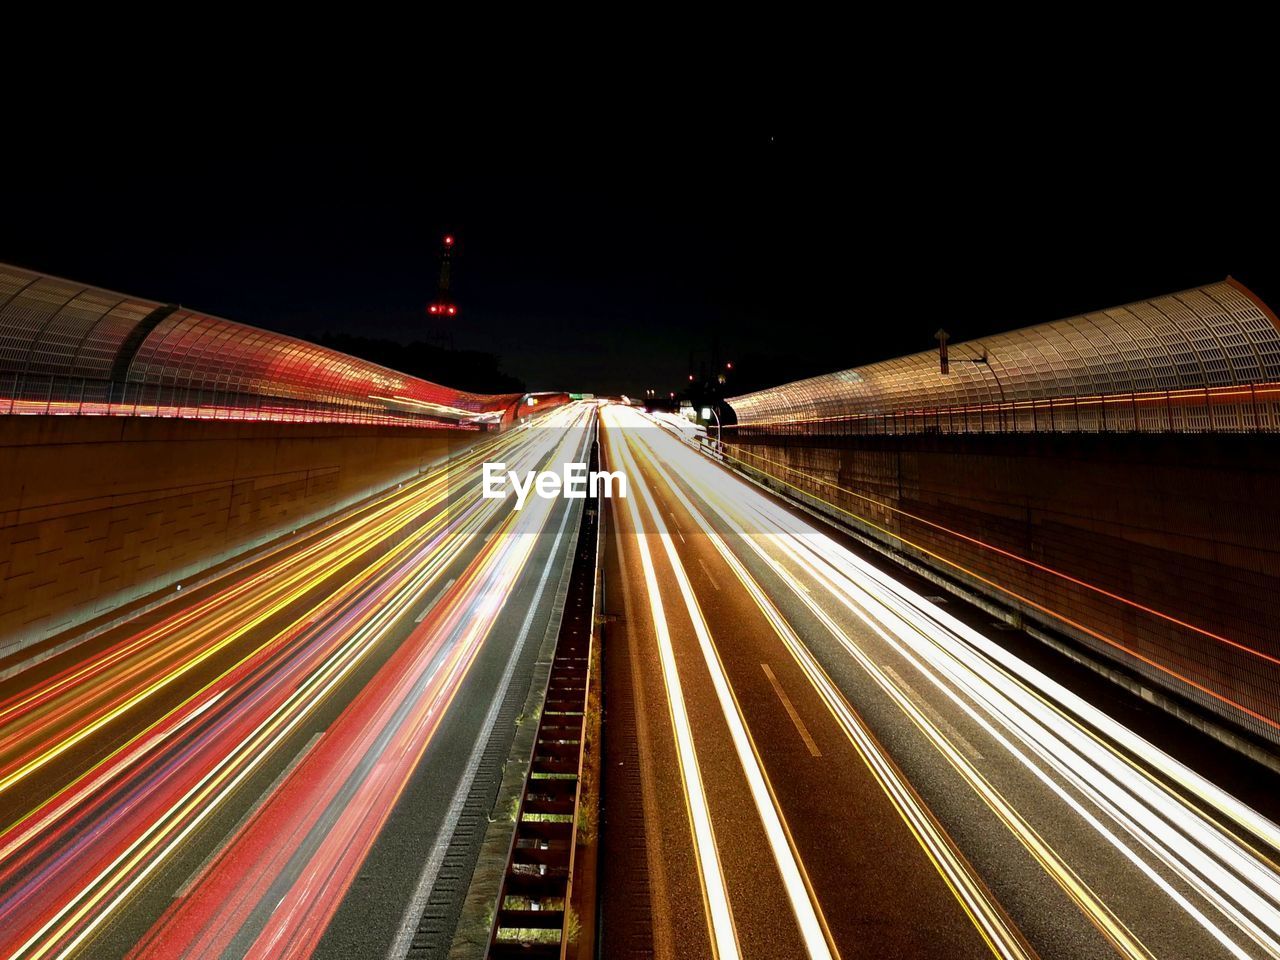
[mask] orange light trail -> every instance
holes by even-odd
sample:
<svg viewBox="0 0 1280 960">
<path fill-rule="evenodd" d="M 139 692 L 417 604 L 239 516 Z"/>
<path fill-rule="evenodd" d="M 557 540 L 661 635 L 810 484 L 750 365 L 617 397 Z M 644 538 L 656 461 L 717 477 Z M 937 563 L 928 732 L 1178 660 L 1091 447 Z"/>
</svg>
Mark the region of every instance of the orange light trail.
<svg viewBox="0 0 1280 960">
<path fill-rule="evenodd" d="M 324 927 L 358 865 L 357 849 L 367 850 L 458 691 L 538 538 L 528 534 L 552 510 L 545 500 L 480 537 L 505 504 L 480 498 L 477 483 L 449 490 L 449 474 L 497 450 L 510 461 L 538 464 L 564 449 L 586 411 L 569 407 L 548 415 L 546 430 L 512 432 L 357 513 L 359 522 L 326 530 L 315 542 L 276 551 L 270 566 L 103 655 L 100 661 L 58 673 L 41 688 L 0 703 L 0 727 L 11 746 L 29 742 L 17 729 L 39 718 L 49 757 L 22 752 L 6 759 L 10 784 L 26 777 L 80 739 L 90 737 L 208 657 L 233 634 L 248 641 L 228 666 L 0 833 L 0 946 L 6 956 L 36 958 L 72 956 L 90 944 L 99 929 L 282 746 L 403 623 L 454 560 L 475 549 L 465 572 L 437 599 L 302 763 L 303 779 L 286 778 L 244 829 L 266 816 L 304 817 L 305 807 L 275 798 L 298 784 L 335 782 L 363 743 L 366 756 L 375 740 L 382 749 L 342 813 L 363 845 L 336 852 L 332 845 L 350 834 L 336 833 L 312 852 L 319 859 L 295 892 L 297 912 L 275 919 L 272 935 L 304 943 Z M 298 604 L 323 577 L 374 548 L 384 550 L 324 597 Z M 217 877 L 240 855 L 234 841 L 210 864 Z M 274 613 L 288 613 L 284 628 L 249 631 L 248 620 L 261 627 Z M 208 902 L 200 882 L 192 881 L 191 902 Z M 152 656 L 165 647 L 182 648 L 174 657 Z M 274 841 L 294 835 L 284 829 L 270 832 Z"/>
</svg>

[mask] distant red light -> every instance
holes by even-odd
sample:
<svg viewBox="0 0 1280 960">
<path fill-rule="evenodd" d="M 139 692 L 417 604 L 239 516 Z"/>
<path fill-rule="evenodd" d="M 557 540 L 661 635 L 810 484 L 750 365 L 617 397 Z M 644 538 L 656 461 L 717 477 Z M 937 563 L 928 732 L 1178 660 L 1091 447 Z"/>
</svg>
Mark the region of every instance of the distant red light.
<svg viewBox="0 0 1280 960">
<path fill-rule="evenodd" d="M 456 307 L 452 306 L 448 306 L 448 311 L 449 315 L 455 315 L 457 311 L 456 312 Z"/>
<path fill-rule="evenodd" d="M 727 362 L 726 364 L 726 368 L 728 369 L 732 369 L 734 367 L 733 366 L 732 362 Z"/>
<path fill-rule="evenodd" d="M 444 238 L 444 242 L 446 246 L 452 246 L 454 242 L 454 239 L 452 235 L 446 235 Z"/>
<path fill-rule="evenodd" d="M 437 314 L 439 311 L 439 307 L 434 304 L 429 307 L 429 312 L 432 314 Z"/>
</svg>

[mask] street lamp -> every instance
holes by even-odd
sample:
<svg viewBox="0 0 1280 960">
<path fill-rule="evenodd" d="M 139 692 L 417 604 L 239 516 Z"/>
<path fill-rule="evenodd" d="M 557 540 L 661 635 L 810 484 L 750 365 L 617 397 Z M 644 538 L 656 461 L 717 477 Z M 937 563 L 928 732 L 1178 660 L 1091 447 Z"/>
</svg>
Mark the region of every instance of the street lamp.
<svg viewBox="0 0 1280 960">
<path fill-rule="evenodd" d="M 709 409 L 714 418 L 717 429 L 716 449 L 719 454 L 721 448 L 721 422 L 715 405 L 714 404 L 709 407 Z"/>
</svg>

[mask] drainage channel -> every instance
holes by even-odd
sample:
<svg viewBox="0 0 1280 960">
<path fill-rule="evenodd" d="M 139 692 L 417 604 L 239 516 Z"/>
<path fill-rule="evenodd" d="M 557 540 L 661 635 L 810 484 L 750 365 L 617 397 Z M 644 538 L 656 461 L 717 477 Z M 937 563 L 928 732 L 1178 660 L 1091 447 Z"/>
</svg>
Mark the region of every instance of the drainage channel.
<svg viewBox="0 0 1280 960">
<path fill-rule="evenodd" d="M 516 825 L 494 916 L 487 956 L 493 960 L 508 958 L 562 958 L 570 955 L 582 925 L 571 908 L 583 776 L 584 750 L 598 564 L 599 499 L 589 499 L 585 502 L 565 607 L 532 756 L 516 818 Z M 589 470 L 599 469 L 599 442 L 592 442 Z"/>
</svg>

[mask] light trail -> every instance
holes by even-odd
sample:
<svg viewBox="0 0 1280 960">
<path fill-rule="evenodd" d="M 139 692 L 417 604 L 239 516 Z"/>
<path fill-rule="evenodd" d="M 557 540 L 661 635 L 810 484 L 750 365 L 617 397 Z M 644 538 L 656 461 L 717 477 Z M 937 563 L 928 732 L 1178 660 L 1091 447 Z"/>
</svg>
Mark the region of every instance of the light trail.
<svg viewBox="0 0 1280 960">
<path fill-rule="evenodd" d="M 972 868 L 841 693 L 769 597 L 663 467 L 648 445 L 649 462 L 737 577 L 781 639 L 920 844 L 995 955 L 1008 960 L 1025 960 L 1036 956 Z"/>
<path fill-rule="evenodd" d="M 387 497 L 353 530 L 345 526 L 323 536 L 293 555 L 284 547 L 272 553 L 273 561 L 267 567 L 150 627 L 0 703 L 0 794 L 7 790 L 244 637 L 330 577 L 333 571 L 359 559 L 428 514 L 427 527 L 435 530 L 447 519 L 440 508 L 448 496 L 450 475 L 488 453 L 493 445 L 487 444 L 457 464 L 447 466 Z M 305 623 L 302 616 L 275 636 L 282 636 Z"/>
<path fill-rule="evenodd" d="M 952 693 L 954 700 L 1063 801 L 1235 956 L 1248 956 L 1227 934 L 1119 839 L 1117 833 L 1033 763 L 1027 753 L 1035 754 L 1103 813 L 1250 936 L 1270 956 L 1276 956 L 1280 916 L 1275 907 L 1280 890 L 1273 864 L 1205 817 L 1045 699 L 954 641 L 960 636 L 994 646 L 958 621 L 947 623 L 951 635 L 939 630 L 937 622 L 920 618 L 920 609 L 933 606 L 895 582 L 893 591 L 858 594 L 845 582 L 827 580 L 890 631 L 884 638 L 946 694 L 943 676 L 987 712 L 985 719 Z M 1037 673 L 1006 654 L 1005 659 L 1025 678 L 1036 678 Z M 1274 828 L 1255 814 L 1245 819 L 1274 835 Z M 1026 751 L 995 730 L 987 718 L 996 720 Z M 1165 754 L 1161 766 L 1176 766 Z M 1147 743 L 1147 755 L 1161 753 Z M 1227 809 L 1237 812 L 1241 805 L 1233 802 Z M 832 546 L 820 544 L 829 557 Z M 1096 922 L 1104 922 L 1104 915 L 1095 913 Z M 843 636 L 850 651 L 857 647 Z M 953 620 L 934 608 L 931 613 Z M 899 598 L 910 597 L 910 607 Z M 923 637 L 934 647 L 920 644 Z"/>
<path fill-rule="evenodd" d="M 853 497 L 874 507 L 922 524 L 950 536 L 1012 560 L 1156 618 L 1273 665 L 1280 665 L 1280 658 L 1211 631 L 1092 583 L 977 538 L 896 506 L 884 499 L 870 496 L 797 469 L 785 463 L 753 452 L 752 457 L 808 481 Z M 828 501 L 823 501 L 826 505 L 916 548 L 925 549 L 877 525 L 870 518 L 849 512 Z M 725 454 L 721 455 L 737 463 L 750 467 L 747 461 Z M 976 575 L 951 561 L 945 561 L 964 572 Z"/>
<path fill-rule="evenodd" d="M 308 778 L 327 785 L 364 744 L 367 758 L 376 744 L 378 762 L 366 764 L 364 780 L 352 780 L 338 823 L 359 841 L 339 854 L 332 848 L 343 832 L 332 833 L 312 851 L 317 863 L 294 892 L 294 909 L 274 920 L 268 938 L 313 944 L 342 897 L 361 857 L 373 840 L 456 693 L 537 540 L 532 534 L 551 509 L 525 509 L 519 523 L 503 521 L 503 535 L 482 539 L 480 535 L 502 505 L 471 490 L 451 497 L 450 508 L 412 531 L 335 592 L 220 674 L 0 835 L 0 946 L 16 957 L 68 957 L 87 947 L 101 928 L 315 712 L 395 629 L 408 622 L 444 570 L 467 549 L 479 550 L 464 573 L 402 643 L 324 737 L 246 825 L 245 832 L 273 818 L 301 816 L 305 806 L 278 802 Z M 512 461 L 539 463 L 565 445 L 573 427 L 585 424 L 584 410 L 547 413 L 547 429 L 507 435 L 501 449 Z M 375 528 L 385 537 L 401 534 L 409 519 L 446 493 L 438 477 L 390 498 L 393 514 Z M 244 847 L 234 843 L 208 867 L 217 882 Z M 209 902 L 203 877 L 179 904 Z M 270 839 L 287 843 L 297 830 L 278 829 Z M 157 952 L 169 941 L 157 937 Z"/>
<path fill-rule="evenodd" d="M 808 955 L 815 958 L 830 958 L 836 955 L 825 922 L 797 856 L 756 750 L 715 649 L 709 630 L 667 529 L 666 523 L 625 440 L 619 447 L 622 462 L 628 465 L 633 489 L 644 502 L 656 524 L 656 533 L 677 583 L 707 667 L 734 746 Z M 604 415 L 612 420 L 611 426 L 627 430 L 626 419 L 639 416 L 628 410 L 611 417 L 612 409 L 607 407 Z M 637 522 L 637 542 L 644 542 L 643 527 Z M 670 640 L 668 635 L 663 657 L 668 655 Z M 651 575 L 651 566 L 646 566 L 647 584 Z M 634 501 L 629 506 L 636 521 Z"/>
<path fill-rule="evenodd" d="M 905 537 L 865 516 L 859 515 L 828 501 L 822 500 L 827 506 L 971 578 L 996 591 L 1102 643 L 1266 726 L 1280 730 L 1280 722 L 1188 675 L 1096 629 L 988 577 L 940 553 Z M 1033 567 L 1134 609 L 1213 640 L 1232 650 L 1270 662 L 1276 659 L 1262 652 L 1091 584 L 927 520 L 797 470 L 784 464 L 779 464 L 791 473 L 828 487 L 838 489 L 977 545 Z M 801 494 L 819 499 L 801 487 L 775 476 L 776 481 Z M 750 467 L 750 462 L 722 453 L 725 459 Z M 768 458 L 758 457 L 763 461 L 778 464 Z"/>
<path fill-rule="evenodd" d="M 642 522 L 634 498 L 627 498 L 627 509 L 633 523 L 634 543 L 644 570 L 645 586 L 658 647 L 663 679 L 676 742 L 678 763 L 694 840 L 694 850 L 707 916 L 713 952 L 721 960 L 740 957 L 740 951 L 713 827 L 673 649 L 668 624 Z M 611 411 L 607 406 L 601 413 L 602 419 L 609 418 Z"/>
<path fill-rule="evenodd" d="M 723 496 L 712 487 L 698 486 L 698 493 L 741 538 L 742 542 L 782 578 L 796 596 L 842 644 L 965 779 L 987 805 L 1122 955 L 1141 960 L 1150 954 L 1086 884 L 967 759 L 936 726 L 843 631 L 796 578 L 792 577 L 746 530 L 759 529 L 741 517 L 756 512 L 755 524 L 770 515 L 774 522 L 764 535 L 769 545 L 787 551 L 790 518 L 763 498 L 747 507 L 744 499 Z M 1020 934 L 1006 922 L 1001 908 L 991 900 L 979 878 L 952 848 L 955 844 L 939 830 L 930 831 L 918 825 L 933 820 L 928 810 L 913 810 L 910 801 L 899 798 L 911 792 L 909 786 L 894 783 L 892 776 L 877 771 L 892 765 L 815 660 L 726 545 L 675 484 L 671 487 L 759 602 L 767 602 L 773 613 L 770 617 L 809 678 L 839 720 L 937 868 L 998 956 L 1016 956 L 1028 949 Z M 687 470 L 709 471 L 709 464 L 695 462 L 681 465 Z M 854 612 L 866 619 L 860 607 Z"/>
<path fill-rule="evenodd" d="M 756 750 L 715 649 L 709 630 L 667 529 L 666 523 L 628 446 L 622 446 L 623 459 L 631 468 L 629 474 L 633 479 L 633 489 L 640 495 L 654 520 L 657 537 L 662 544 L 696 635 L 734 745 L 808 954 L 815 958 L 831 958 L 834 954 L 826 926 L 795 852 Z M 625 429 L 625 422 L 617 425 Z"/>
<path fill-rule="evenodd" d="M 1280 828 L 1124 726 L 783 508 L 743 481 L 735 479 L 655 426 L 640 432 L 647 457 L 756 598 L 782 635 L 791 634 L 788 645 L 826 700 L 838 712 L 840 699 L 825 684 L 823 670 L 774 605 L 773 597 L 733 556 L 750 557 L 777 578 L 789 595 L 811 613 L 943 757 L 1121 954 L 1137 958 L 1152 954 L 1131 928 L 1150 923 L 1147 899 L 1115 899 L 1115 886 L 1103 874 L 1087 883 L 1070 864 L 1073 851 L 1055 850 L 1031 822 L 1054 808 L 1089 831 L 1145 881 L 1147 891 L 1184 916 L 1227 956 L 1280 956 L 1280 877 L 1270 852 L 1280 840 Z M 1010 794 L 1015 782 L 998 766 L 981 771 L 913 701 L 859 640 L 836 619 L 835 610 L 853 616 L 955 709 L 1031 777 Z M 1021 813 L 1027 783 L 1038 784 L 1036 801 Z M 726 532 L 722 537 L 708 518 L 713 515 Z M 695 498 L 712 511 L 704 517 Z M 1099 880 L 1112 891 L 1100 893 Z"/>
</svg>

